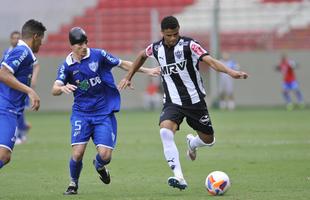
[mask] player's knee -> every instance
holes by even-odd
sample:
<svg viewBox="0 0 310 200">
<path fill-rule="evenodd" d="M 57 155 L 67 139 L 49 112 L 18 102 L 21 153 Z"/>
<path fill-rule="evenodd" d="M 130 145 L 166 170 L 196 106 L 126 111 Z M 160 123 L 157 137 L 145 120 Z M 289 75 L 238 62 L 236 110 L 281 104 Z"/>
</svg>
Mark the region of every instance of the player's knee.
<svg viewBox="0 0 310 200">
<path fill-rule="evenodd" d="M 78 151 L 74 151 L 72 154 L 72 159 L 78 162 L 79 161 L 83 159 L 84 152 Z"/>
<path fill-rule="evenodd" d="M 173 131 L 172 131 L 169 129 L 165 128 L 161 128 L 160 131 L 160 135 L 162 140 L 173 140 L 174 138 L 174 136 Z"/>
<path fill-rule="evenodd" d="M 98 154 L 100 157 L 100 159 L 106 162 L 108 161 L 110 162 L 112 155 L 112 149 L 106 148 L 99 148 L 98 150 Z"/>
<path fill-rule="evenodd" d="M 9 155 L 5 155 L 1 157 L 0 160 L 1 160 L 3 165 L 5 165 L 9 163 L 11 159 L 11 156 Z"/>
<path fill-rule="evenodd" d="M 96 159 L 99 160 L 102 162 L 100 163 L 104 163 L 104 165 L 106 165 L 110 163 L 111 159 L 111 154 L 106 153 L 104 154 L 98 154 L 100 159 Z"/>
<path fill-rule="evenodd" d="M 10 151 L 6 149 L 1 149 L 0 147 L 0 160 L 1 160 L 3 165 L 4 165 L 10 162 L 11 158 L 11 153 Z"/>
<path fill-rule="evenodd" d="M 208 146 L 213 146 L 215 143 L 215 138 L 213 134 L 211 135 L 206 135 L 206 134 L 202 136 L 199 136 L 202 141 Z"/>
</svg>

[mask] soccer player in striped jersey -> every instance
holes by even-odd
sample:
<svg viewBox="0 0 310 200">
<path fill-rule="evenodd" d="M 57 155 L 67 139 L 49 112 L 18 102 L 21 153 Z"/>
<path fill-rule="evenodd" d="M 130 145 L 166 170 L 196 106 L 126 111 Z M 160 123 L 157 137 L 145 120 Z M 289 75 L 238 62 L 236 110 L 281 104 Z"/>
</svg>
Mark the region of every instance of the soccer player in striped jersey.
<svg viewBox="0 0 310 200">
<path fill-rule="evenodd" d="M 217 71 L 225 73 L 236 79 L 244 79 L 248 77 L 247 73 L 231 69 L 209 55 L 208 51 L 202 48 L 200 44 L 191 38 L 180 36 L 179 31 L 180 27 L 177 19 L 172 16 L 167 16 L 161 22 L 161 32 L 163 37 L 160 41 L 150 44 L 146 49 L 141 51 L 133 64 L 133 67 L 121 81 L 118 86 L 120 90 L 128 87 L 132 88 L 131 81 L 136 71 L 141 67 L 148 57 L 152 57 L 156 59 L 161 67 L 161 75 L 164 92 L 164 106 L 159 120 L 160 134 L 164 150 L 164 154 L 169 166 L 175 175 L 168 178 L 168 185 L 175 188 L 182 190 L 186 188 L 187 184 L 184 178 L 179 158 L 179 153 L 176 145 L 174 139 L 175 134 L 185 117 L 188 125 L 196 131 L 197 135 L 188 134 L 186 138 L 188 147 L 187 154 L 190 160 L 196 160 L 197 147 L 212 146 L 215 142 L 214 133 L 211 121 L 204 98 L 206 94 L 199 71 L 199 62 L 203 62 L 207 64 Z"/>
<path fill-rule="evenodd" d="M 31 80 L 33 72 L 33 66 L 37 59 L 34 54 L 38 52 L 42 42 L 46 29 L 42 23 L 32 19 L 24 24 L 22 28 L 22 39 L 18 41 L 17 46 L 10 51 L 1 63 L 0 76 L 0 125 L 1 129 L 0 140 L 0 168 L 1 168 L 10 161 L 11 156 L 16 140 L 16 128 L 19 117 L 23 114 L 25 105 L 25 100 L 28 94 L 31 104 L 31 109 L 36 112 L 40 106 L 40 99 L 36 92 L 30 87 Z"/>
<path fill-rule="evenodd" d="M 58 96 L 64 93 L 68 94 L 73 93 L 74 97 L 74 102 L 72 107 L 71 124 L 71 138 L 72 154 L 69 165 L 71 180 L 67 189 L 63 195 L 73 195 L 77 194 L 80 174 L 83 166 L 83 157 L 87 144 L 91 137 L 96 147 L 97 153 L 93 163 L 101 181 L 106 184 L 110 183 L 110 175 L 106 166 L 110 163 L 112 156 L 112 152 L 116 144 L 117 138 L 117 121 L 114 113 L 119 111 L 120 107 L 120 94 L 115 84 L 111 70 L 115 67 L 119 67 L 125 70 L 131 69 L 132 62 L 119 59 L 111 54 L 102 49 L 88 48 L 88 38 L 85 31 L 79 27 L 75 27 L 70 30 L 69 35 L 70 46 L 72 51 L 58 68 L 57 77 L 52 89 L 52 94 Z M 151 76 L 156 76 L 160 74 L 159 68 L 141 68 L 140 71 Z"/>
</svg>

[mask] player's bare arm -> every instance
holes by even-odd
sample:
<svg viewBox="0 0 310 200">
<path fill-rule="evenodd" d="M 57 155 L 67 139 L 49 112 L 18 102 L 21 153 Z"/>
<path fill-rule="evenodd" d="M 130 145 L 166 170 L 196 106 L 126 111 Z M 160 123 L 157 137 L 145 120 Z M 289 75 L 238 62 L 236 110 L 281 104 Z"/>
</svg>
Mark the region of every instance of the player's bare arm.
<svg viewBox="0 0 310 200">
<path fill-rule="evenodd" d="M 120 90 L 125 89 L 128 87 L 130 87 L 132 90 L 133 88 L 131 84 L 131 80 L 134 75 L 141 67 L 145 62 L 147 58 L 147 57 L 144 50 L 140 52 L 135 60 L 132 65 L 132 66 L 124 78 L 122 79 L 118 85 L 118 89 Z"/>
<path fill-rule="evenodd" d="M 31 87 L 34 88 L 35 88 L 37 84 L 38 76 L 40 70 L 40 66 L 37 62 L 36 64 L 34 64 L 33 68 L 33 72 L 31 82 Z"/>
<path fill-rule="evenodd" d="M 31 108 L 33 111 L 37 111 L 39 109 L 40 105 L 40 98 L 34 90 L 26 85 L 17 80 L 15 77 L 7 67 L 3 66 L 2 67 L 0 70 L 0 81 L 4 83 L 10 87 L 14 89 L 18 90 L 27 94 L 28 94 L 29 97 L 31 101 Z"/>
<path fill-rule="evenodd" d="M 76 90 L 77 88 L 77 86 L 67 83 L 68 84 L 64 85 L 56 81 L 53 86 L 52 91 L 52 95 L 57 96 L 61 95 L 63 93 L 70 94 Z"/>
<path fill-rule="evenodd" d="M 227 74 L 236 79 L 245 79 L 249 76 L 248 75 L 247 73 L 242 71 L 238 71 L 231 69 L 223 64 L 223 63 L 216 59 L 208 55 L 209 56 L 204 56 L 202 59 L 202 61 L 209 65 L 211 67 L 215 70 L 219 72 L 222 72 Z"/>
<path fill-rule="evenodd" d="M 152 68 L 140 67 L 138 70 L 138 72 L 144 73 L 150 76 L 152 76 L 156 77 L 156 76 L 160 75 L 160 67 Z M 132 68 L 133 64 L 131 61 L 123 60 L 122 59 L 120 67 L 125 70 L 128 71 Z"/>
</svg>

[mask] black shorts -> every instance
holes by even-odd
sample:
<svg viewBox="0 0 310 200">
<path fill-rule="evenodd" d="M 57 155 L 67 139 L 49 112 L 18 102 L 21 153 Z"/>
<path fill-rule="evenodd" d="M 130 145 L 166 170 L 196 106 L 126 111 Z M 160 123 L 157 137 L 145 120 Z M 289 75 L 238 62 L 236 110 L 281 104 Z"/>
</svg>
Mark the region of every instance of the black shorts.
<svg viewBox="0 0 310 200">
<path fill-rule="evenodd" d="M 184 118 L 185 116 L 188 125 L 195 130 L 210 135 L 214 134 L 214 130 L 213 129 L 211 120 L 208 111 L 207 106 L 205 102 L 200 102 L 187 107 L 186 107 L 173 104 L 166 104 L 163 108 L 160 117 L 160 123 L 165 120 L 169 120 L 173 121 L 178 124 L 178 129 Z"/>
</svg>

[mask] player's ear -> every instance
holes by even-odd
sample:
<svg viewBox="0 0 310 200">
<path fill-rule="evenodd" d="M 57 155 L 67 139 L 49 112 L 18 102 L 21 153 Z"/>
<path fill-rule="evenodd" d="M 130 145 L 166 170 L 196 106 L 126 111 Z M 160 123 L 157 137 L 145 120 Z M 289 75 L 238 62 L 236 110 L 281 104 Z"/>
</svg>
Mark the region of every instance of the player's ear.
<svg viewBox="0 0 310 200">
<path fill-rule="evenodd" d="M 39 34 L 35 33 L 34 35 L 33 33 L 33 39 L 36 40 L 40 37 Z"/>
</svg>

